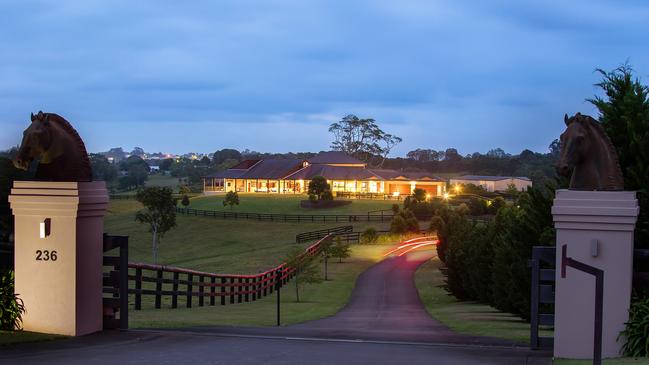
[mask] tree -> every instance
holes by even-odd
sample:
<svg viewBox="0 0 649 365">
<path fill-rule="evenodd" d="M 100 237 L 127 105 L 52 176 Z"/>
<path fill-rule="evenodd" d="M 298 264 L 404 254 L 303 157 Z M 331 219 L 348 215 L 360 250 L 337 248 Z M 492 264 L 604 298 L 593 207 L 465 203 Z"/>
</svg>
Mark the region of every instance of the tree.
<svg viewBox="0 0 649 365">
<path fill-rule="evenodd" d="M 212 159 L 212 164 L 216 165 L 220 165 L 229 160 L 240 161 L 243 159 L 242 154 L 238 151 L 234 149 L 221 149 L 214 152 Z"/>
<path fill-rule="evenodd" d="M 340 237 L 336 237 L 334 245 L 332 247 L 332 257 L 339 258 L 339 263 L 342 263 L 342 260 L 351 256 L 351 246 L 349 242 L 343 242 Z"/>
<path fill-rule="evenodd" d="M 286 266 L 295 269 L 295 274 L 294 279 L 295 287 L 296 301 L 300 303 L 300 288 L 307 284 L 318 283 L 322 282 L 322 277 L 320 275 L 320 271 L 316 265 L 314 257 L 304 254 L 304 250 L 299 247 L 294 247 L 287 256 L 285 260 Z"/>
<path fill-rule="evenodd" d="M 187 195 L 183 195 L 181 202 L 181 204 L 185 207 L 189 206 L 190 205 L 190 201 L 188 196 Z"/>
<path fill-rule="evenodd" d="M 330 191 L 330 186 L 327 182 L 326 178 L 322 176 L 314 176 L 308 185 L 308 193 L 316 196 L 318 200 L 322 200 L 323 195 L 326 191 Z"/>
<path fill-rule="evenodd" d="M 160 164 L 160 170 L 163 171 L 169 171 L 174 161 L 170 158 L 165 158 Z"/>
<path fill-rule="evenodd" d="M 233 191 L 229 191 L 226 195 L 224 200 L 223 201 L 223 206 L 225 206 L 229 205 L 231 210 L 232 210 L 234 205 L 239 205 L 239 197 L 237 192 Z"/>
<path fill-rule="evenodd" d="M 176 202 L 172 195 L 172 188 L 155 186 L 145 188 L 138 191 L 136 195 L 136 200 L 144 205 L 144 209 L 137 212 L 135 219 L 141 223 L 148 224 L 150 233 L 152 233 L 152 240 L 153 262 L 157 264 L 158 250 L 159 242 L 167 231 L 176 226 Z"/>
<path fill-rule="evenodd" d="M 602 125 L 616 149 L 621 169 L 624 175 L 624 181 L 625 189 L 638 191 L 638 197 L 640 208 L 640 214 L 637 221 L 635 239 L 637 245 L 646 247 L 649 240 L 649 149 L 646 144 L 649 139 L 649 87 L 641 83 L 639 79 L 634 76 L 634 72 L 631 66 L 625 64 L 609 72 L 599 69 L 597 71 L 603 79 L 596 85 L 606 94 L 605 98 L 597 96 L 587 100 L 598 108 L 600 115 L 599 119 Z"/>
<path fill-rule="evenodd" d="M 333 243 L 331 239 L 322 242 L 321 245 L 321 249 L 320 253 L 322 257 L 322 259 L 324 263 L 324 280 L 327 281 L 328 279 L 328 262 L 329 258 L 333 257 L 334 251 L 335 251 Z M 338 239 L 341 237 L 337 237 Z"/>
<path fill-rule="evenodd" d="M 385 132 L 379 128 L 374 119 L 369 118 L 365 119 L 361 119 L 351 114 L 346 116 L 339 121 L 330 125 L 329 130 L 334 136 L 334 141 L 331 145 L 332 149 L 344 152 L 362 159 L 367 162 L 374 156 L 381 156 L 381 161 L 378 166 L 382 166 L 393 147 L 402 141 L 401 138 Z"/>
<path fill-rule="evenodd" d="M 426 199 L 426 194 L 427 196 L 426 190 L 419 188 L 415 188 L 417 189 L 414 189 L 412 196 L 416 202 L 424 202 Z"/>
<path fill-rule="evenodd" d="M 108 182 L 112 182 L 117 178 L 118 174 L 118 170 L 114 164 L 110 163 L 108 159 L 104 155 L 100 154 L 91 153 L 89 156 L 90 163 L 93 176 L 93 180 L 102 180 Z"/>
</svg>

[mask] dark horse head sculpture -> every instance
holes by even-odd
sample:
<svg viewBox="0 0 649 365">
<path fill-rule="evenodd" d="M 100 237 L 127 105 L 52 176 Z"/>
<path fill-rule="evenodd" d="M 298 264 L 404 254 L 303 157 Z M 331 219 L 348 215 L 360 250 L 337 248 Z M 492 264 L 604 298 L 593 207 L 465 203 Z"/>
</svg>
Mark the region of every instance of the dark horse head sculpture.
<svg viewBox="0 0 649 365">
<path fill-rule="evenodd" d="M 85 145 L 76 131 L 67 120 L 56 114 L 39 112 L 37 115 L 31 114 L 31 125 L 25 130 L 20 148 L 16 157 L 13 162 L 17 168 L 25 170 L 29 168 L 30 163 L 34 160 L 40 160 L 36 172 L 36 179 L 47 181 L 92 181 L 91 167 Z"/>
<path fill-rule="evenodd" d="M 570 189 L 579 190 L 624 190 L 624 181 L 615 149 L 600 123 L 591 117 L 578 113 L 574 116 L 569 118 L 566 114 L 564 118 L 567 129 L 561 136 L 561 153 L 557 168 L 558 173 L 569 178 L 571 171 Z"/>
</svg>

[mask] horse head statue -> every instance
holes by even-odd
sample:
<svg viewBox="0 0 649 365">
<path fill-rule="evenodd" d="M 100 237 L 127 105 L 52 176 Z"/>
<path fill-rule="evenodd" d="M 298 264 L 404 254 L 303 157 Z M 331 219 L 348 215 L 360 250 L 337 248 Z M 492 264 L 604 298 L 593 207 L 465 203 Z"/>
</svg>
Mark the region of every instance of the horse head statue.
<svg viewBox="0 0 649 365">
<path fill-rule="evenodd" d="M 39 162 L 36 172 L 36 179 L 48 181 L 92 181 L 92 174 L 89 160 L 84 143 L 74 128 L 62 117 L 53 113 L 44 113 L 40 111 L 37 115 L 31 114 L 31 124 L 24 132 L 20 148 L 16 157 L 13 162 L 16 168 L 27 170 L 33 160 L 38 160 Z"/>
<path fill-rule="evenodd" d="M 571 177 L 570 184 L 570 189 L 577 190 L 605 190 L 612 191 L 624 189 L 624 181 L 615 149 L 600 123 L 590 116 L 578 113 L 570 118 L 566 113 L 564 120 L 567 127 L 560 137 L 561 149 L 560 159 L 557 165 L 557 171 L 560 175 Z"/>
</svg>

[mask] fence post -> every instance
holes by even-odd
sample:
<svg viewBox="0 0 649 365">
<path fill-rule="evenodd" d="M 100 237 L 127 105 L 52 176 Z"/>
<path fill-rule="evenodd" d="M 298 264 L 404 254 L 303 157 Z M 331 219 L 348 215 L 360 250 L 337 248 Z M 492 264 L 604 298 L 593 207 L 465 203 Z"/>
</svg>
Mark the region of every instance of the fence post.
<svg viewBox="0 0 649 365">
<path fill-rule="evenodd" d="M 193 289 L 192 285 L 193 279 L 193 274 L 189 273 L 191 274 L 187 274 L 187 280 L 186 307 L 191 309 L 192 305 L 192 291 Z"/>
<path fill-rule="evenodd" d="M 233 304 L 235 303 L 234 288 L 234 278 L 232 277 L 229 278 L 230 286 L 230 303 Z"/>
<path fill-rule="evenodd" d="M 222 306 L 226 304 L 225 290 L 226 278 L 222 276 L 220 281 L 221 283 L 221 290 L 220 288 L 221 295 L 221 299 L 220 301 Z"/>
<path fill-rule="evenodd" d="M 138 267 L 136 270 L 135 287 L 136 291 L 135 296 L 135 310 L 141 310 L 141 300 L 142 278 L 142 269 Z"/>
<path fill-rule="evenodd" d="M 212 276 L 210 280 L 211 285 L 210 288 L 210 305 L 213 306 L 215 305 L 215 297 L 216 287 L 215 285 L 216 281 L 216 277 Z"/>
<path fill-rule="evenodd" d="M 250 292 L 250 287 L 249 285 L 250 279 L 246 277 L 245 280 L 246 285 L 245 286 L 245 302 L 249 302 L 250 301 L 249 290 Z"/>
<path fill-rule="evenodd" d="M 163 273 L 162 269 L 158 269 L 156 275 L 156 283 L 155 304 L 155 309 L 160 309 L 161 307 L 161 297 L 162 285 Z"/>
<path fill-rule="evenodd" d="M 243 280 L 240 276 L 237 281 L 238 282 L 237 289 L 238 297 L 237 299 L 238 303 L 241 303 L 243 298 L 241 291 Z"/>
<path fill-rule="evenodd" d="M 201 275 L 199 277 L 199 307 L 205 306 L 204 305 L 204 277 L 205 276 Z"/>
<path fill-rule="evenodd" d="M 177 308 L 177 304 L 178 290 L 179 273 L 174 271 L 173 276 L 173 281 L 172 292 L 173 290 L 172 298 L 172 302 L 171 306 L 173 309 Z"/>
<path fill-rule="evenodd" d="M 120 316 L 120 329 L 128 329 L 128 291 L 129 287 L 128 274 L 128 237 L 125 237 L 121 242 L 119 252 L 120 250 L 119 288 L 120 306 L 119 310 Z"/>
</svg>

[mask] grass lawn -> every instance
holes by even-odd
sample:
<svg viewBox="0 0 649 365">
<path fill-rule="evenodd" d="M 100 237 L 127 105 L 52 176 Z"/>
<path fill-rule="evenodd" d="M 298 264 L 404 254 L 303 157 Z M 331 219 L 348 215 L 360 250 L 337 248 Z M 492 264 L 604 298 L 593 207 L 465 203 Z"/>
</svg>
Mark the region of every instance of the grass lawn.
<svg viewBox="0 0 649 365">
<path fill-rule="evenodd" d="M 233 211 L 240 212 L 272 213 L 285 214 L 365 214 L 370 211 L 386 209 L 390 209 L 393 203 L 401 204 L 403 202 L 387 200 L 352 200 L 351 205 L 327 209 L 309 209 L 300 207 L 300 201 L 308 199 L 306 195 L 278 195 L 274 194 L 262 195 L 251 193 L 239 193 L 240 201 L 240 205 L 233 208 Z M 190 208 L 210 210 L 230 210 L 222 205 L 224 195 L 214 195 L 210 196 L 202 196 L 191 199 Z"/>
<path fill-rule="evenodd" d="M 335 314 L 346 304 L 355 284 L 357 276 L 382 258 L 383 253 L 387 252 L 392 246 L 380 245 L 354 245 L 351 257 L 338 264 L 337 260 L 329 261 L 329 280 L 325 282 L 306 286 L 300 293 L 301 303 L 295 302 L 294 283 L 290 283 L 282 289 L 281 295 L 282 325 L 288 325 L 321 318 Z M 185 303 L 179 298 L 179 309 L 169 309 L 169 300 L 163 300 L 163 309 L 153 309 L 152 303 L 143 301 L 143 311 L 129 311 L 130 327 L 135 328 L 160 327 L 180 327 L 217 325 L 236 326 L 275 326 L 276 298 L 274 294 L 255 302 L 237 304 L 222 306 L 218 305 L 214 306 L 197 307 L 195 302 L 192 309 L 181 308 Z"/>
<path fill-rule="evenodd" d="M 61 339 L 67 338 L 66 336 L 40 333 L 24 331 L 4 331 L 0 330 L 0 346 L 15 344 L 19 343 L 36 342 L 40 342 Z"/>
<path fill-rule="evenodd" d="M 602 363 L 605 365 L 649 365 L 649 358 L 622 358 L 618 359 L 604 359 Z M 555 359 L 553 362 L 554 365 L 588 365 L 592 364 L 592 360 L 573 360 L 559 359 Z"/>
<path fill-rule="evenodd" d="M 473 302 L 461 302 L 452 297 L 440 286 L 444 284 L 444 278 L 439 269 L 441 263 L 438 258 L 433 258 L 419 268 L 415 275 L 415 280 L 421 299 L 430 315 L 446 325 L 456 332 L 474 335 L 489 336 L 503 338 L 524 343 L 529 343 L 529 335 L 530 329 L 529 324 L 512 314 L 500 312 L 490 306 Z M 549 336 L 550 332 L 542 331 L 544 335 Z"/>
<path fill-rule="evenodd" d="M 295 246 L 295 237 L 298 233 L 343 225 L 339 224 L 261 222 L 245 220 L 227 220 L 204 217 L 185 216 L 180 214 L 177 217 L 177 225 L 164 236 L 160 244 L 158 263 L 204 271 L 226 273 L 256 273 L 278 265 L 290 249 Z M 136 200 L 115 200 L 110 202 L 109 209 L 104 222 L 104 230 L 111 235 L 129 235 L 129 261 L 152 263 L 151 236 L 146 225 L 137 223 L 134 218 L 136 211 L 142 208 Z M 355 229 L 362 230 L 369 226 L 379 229 L 386 229 L 389 223 L 355 223 Z"/>
<path fill-rule="evenodd" d="M 179 185 L 178 177 L 167 176 L 159 174 L 155 174 L 153 175 L 149 175 L 148 179 L 145 183 L 145 186 L 153 186 L 170 187 L 177 194 Z"/>
</svg>

